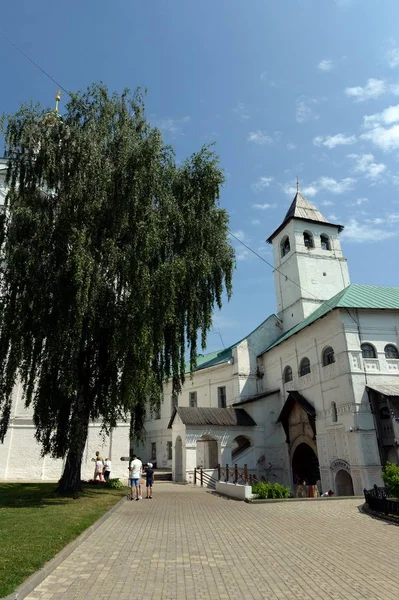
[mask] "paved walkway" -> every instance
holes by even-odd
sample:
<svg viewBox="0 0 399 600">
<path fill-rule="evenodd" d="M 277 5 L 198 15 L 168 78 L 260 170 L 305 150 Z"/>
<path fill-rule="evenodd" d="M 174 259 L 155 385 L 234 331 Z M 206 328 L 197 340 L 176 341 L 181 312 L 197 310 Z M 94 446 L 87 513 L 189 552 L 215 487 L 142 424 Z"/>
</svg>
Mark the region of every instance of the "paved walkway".
<svg viewBox="0 0 399 600">
<path fill-rule="evenodd" d="M 149 600 L 172 599 L 202 599 L 341 600 L 399 600 L 399 528 L 358 513 L 359 500 L 322 501 L 252 505 L 222 498 L 197 488 L 168 484 L 158 484 L 152 501 L 125 502 L 40 585 L 28 596 L 28 600 L 125 600 L 139 598 Z"/>
</svg>

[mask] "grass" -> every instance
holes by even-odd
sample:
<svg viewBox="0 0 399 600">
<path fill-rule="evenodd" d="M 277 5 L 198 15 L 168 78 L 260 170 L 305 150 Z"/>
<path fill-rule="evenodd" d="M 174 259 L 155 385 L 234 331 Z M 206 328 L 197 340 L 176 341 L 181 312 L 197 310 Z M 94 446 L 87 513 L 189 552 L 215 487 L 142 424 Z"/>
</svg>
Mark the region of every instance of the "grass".
<svg viewBox="0 0 399 600">
<path fill-rule="evenodd" d="M 60 497 L 54 494 L 55 484 L 40 483 L 36 484 L 13 484 L 1 483 L 0 489 L 0 598 L 9 594 L 29 576 L 39 569 L 58 552 L 93 523 L 126 494 L 126 490 L 110 490 L 85 486 L 83 491 L 77 499 L 70 497 Z"/>
</svg>

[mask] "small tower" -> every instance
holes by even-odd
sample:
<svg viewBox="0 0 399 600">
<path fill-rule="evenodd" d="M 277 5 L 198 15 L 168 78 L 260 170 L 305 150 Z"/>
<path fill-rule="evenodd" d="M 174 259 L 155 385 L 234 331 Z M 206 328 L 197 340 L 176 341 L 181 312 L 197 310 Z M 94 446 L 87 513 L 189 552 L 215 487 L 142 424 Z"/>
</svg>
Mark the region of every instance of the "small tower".
<svg viewBox="0 0 399 600">
<path fill-rule="evenodd" d="M 266 241 L 273 244 L 275 269 L 274 273 L 278 315 L 283 324 L 283 330 L 287 331 L 299 323 L 317 309 L 320 304 L 334 295 L 350 284 L 347 262 L 343 256 L 338 234 L 343 230 L 343 226 L 331 223 L 300 193 L 297 181 L 297 192 L 280 226 L 272 234 Z"/>
</svg>

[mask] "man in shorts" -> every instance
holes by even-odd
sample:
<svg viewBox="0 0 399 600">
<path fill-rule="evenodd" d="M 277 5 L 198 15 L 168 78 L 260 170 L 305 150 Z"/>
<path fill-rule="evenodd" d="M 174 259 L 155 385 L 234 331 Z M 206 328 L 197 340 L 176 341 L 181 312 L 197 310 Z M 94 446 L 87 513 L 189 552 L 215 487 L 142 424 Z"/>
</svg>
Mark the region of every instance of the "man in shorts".
<svg viewBox="0 0 399 600">
<path fill-rule="evenodd" d="M 142 471 L 142 462 L 138 459 L 136 455 L 134 454 L 131 459 L 129 466 L 129 484 L 131 488 L 131 494 L 130 499 L 134 501 L 134 494 L 135 496 L 135 501 L 141 499 L 139 495 L 139 491 L 140 479 Z"/>
</svg>

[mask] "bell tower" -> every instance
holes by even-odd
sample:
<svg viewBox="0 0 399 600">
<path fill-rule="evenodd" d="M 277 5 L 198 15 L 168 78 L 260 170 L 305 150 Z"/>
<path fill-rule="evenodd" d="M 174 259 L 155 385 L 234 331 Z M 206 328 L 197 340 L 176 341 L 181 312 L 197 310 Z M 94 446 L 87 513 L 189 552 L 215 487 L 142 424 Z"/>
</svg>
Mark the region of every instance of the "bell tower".
<svg viewBox="0 0 399 600">
<path fill-rule="evenodd" d="M 274 247 L 274 273 L 278 315 L 282 322 L 284 332 L 295 326 L 317 309 L 324 301 L 329 299 L 350 284 L 347 262 L 342 253 L 339 234 L 343 229 L 342 225 L 330 223 L 300 192 L 297 183 L 297 192 L 281 224 L 266 241 Z"/>
</svg>

